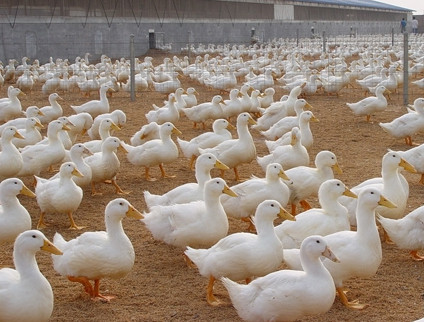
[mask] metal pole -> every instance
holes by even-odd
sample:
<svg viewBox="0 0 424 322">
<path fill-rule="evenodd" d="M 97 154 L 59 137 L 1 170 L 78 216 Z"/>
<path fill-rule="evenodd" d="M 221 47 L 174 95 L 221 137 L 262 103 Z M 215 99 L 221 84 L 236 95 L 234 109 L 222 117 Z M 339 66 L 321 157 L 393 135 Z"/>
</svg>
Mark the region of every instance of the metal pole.
<svg viewBox="0 0 424 322">
<path fill-rule="evenodd" d="M 408 33 L 406 30 L 403 34 L 404 38 L 403 65 L 404 68 L 403 73 L 403 103 L 405 107 L 409 104 L 408 99 L 408 88 L 409 72 L 408 59 L 409 61 L 408 46 Z"/>
<path fill-rule="evenodd" d="M 296 29 L 296 34 L 297 44 L 297 48 L 299 45 L 299 29 Z"/>
<path fill-rule="evenodd" d="M 392 40 L 392 48 L 394 45 L 394 29 L 392 26 L 392 34 L 391 32 Z"/>
<path fill-rule="evenodd" d="M 135 63 L 134 44 L 134 36 L 132 33 L 130 36 L 130 85 L 131 97 L 131 101 L 135 101 Z"/>
<path fill-rule="evenodd" d="M 324 30 L 322 34 L 323 42 L 323 51 L 325 54 L 326 50 L 326 39 L 325 32 Z"/>
</svg>

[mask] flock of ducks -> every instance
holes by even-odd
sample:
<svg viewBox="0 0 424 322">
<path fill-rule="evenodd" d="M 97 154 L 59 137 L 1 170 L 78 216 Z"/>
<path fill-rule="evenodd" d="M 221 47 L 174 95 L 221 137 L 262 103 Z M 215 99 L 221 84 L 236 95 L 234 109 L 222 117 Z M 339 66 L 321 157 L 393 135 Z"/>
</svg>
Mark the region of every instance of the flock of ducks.
<svg viewBox="0 0 424 322">
<path fill-rule="evenodd" d="M 350 189 L 334 175 L 342 172 L 335 153 L 322 149 L 312 158 L 314 123 L 319 121 L 307 99 L 314 95 L 337 95 L 350 84 L 356 84 L 366 91 L 368 96 L 344 107 L 349 112 L 366 117 L 366 122 L 388 107 L 389 92 L 395 92 L 403 80 L 399 73 L 402 69 L 400 48 L 359 52 L 359 46 L 347 46 L 326 54 L 293 47 L 289 42 L 275 40 L 269 44 L 246 46 L 224 46 L 197 56 L 194 64 L 174 56 L 155 66 L 151 57 L 136 61 L 136 72 L 140 91 L 152 90 L 165 94 L 167 100 L 145 113 L 145 120 L 127 120 L 125 111 L 113 107 L 113 93 L 128 88 L 130 63 L 124 59 L 113 62 L 104 54 L 97 64 L 89 63 L 89 54 L 73 63 L 59 59 L 42 65 L 36 60 L 31 66 L 25 56 L 20 67 L 12 59 L 2 72 L 8 96 L 0 99 L 0 243 L 14 243 L 14 269 L 0 269 L 0 320 L 27 320 L 48 321 L 53 311 L 53 290 L 39 269 L 34 255 L 39 249 L 52 253 L 54 271 L 71 281 L 80 283 L 91 298 L 109 301 L 114 297 L 100 293 L 100 280 L 104 278 L 122 278 L 133 269 L 136 253 L 122 226 L 124 217 L 136 218 L 151 234 L 154 239 L 181 249 L 188 266 L 196 267 L 201 275 L 209 279 L 205 298 L 210 305 L 217 306 L 223 304 L 214 294 L 214 284 L 218 280 L 223 283 L 239 316 L 246 321 L 296 320 L 305 316 L 325 313 L 331 308 L 337 294 L 344 305 L 352 309 L 364 309 L 368 304 L 348 300 L 343 283 L 354 278 L 374 276 L 382 261 L 382 251 L 376 218 L 384 230 L 387 241 L 392 240 L 401 248 L 410 250 L 413 259 L 422 260 L 418 252 L 423 246 L 421 221 L 424 217 L 422 206 L 406 215 L 410 185 L 399 169 L 424 175 L 422 146 L 411 147 L 413 135 L 424 129 L 424 98 L 418 97 L 405 113 L 389 123 L 379 123 L 380 127 L 395 138 L 405 139 L 408 151 L 388 151 L 382 158 L 381 177 L 365 179 Z M 145 182 L 155 181 L 150 172 L 151 167 L 159 167 L 162 180 L 172 181 L 173 175 L 166 174 L 165 167 L 183 156 L 187 160 L 187 166 L 195 171 L 196 182 L 186 182 L 161 195 L 147 189 L 143 192 L 147 210 L 140 212 L 125 198 L 112 199 L 106 206 L 104 212 L 105 231 L 90 231 L 92 227 L 79 227 L 72 218 L 85 197 L 84 188 L 89 187 L 92 195 L 101 194 L 98 185 L 111 182 L 117 194 L 129 194 L 117 184 L 117 176 L 122 169 L 117 150 L 122 150 L 131 166 L 144 168 Z M 71 230 L 87 230 L 68 242 L 58 231 L 51 242 L 40 231 L 48 225 L 44 217 L 59 213 L 68 215 Z M 38 81 L 50 105 L 22 107 L 19 97 L 23 93 L 30 97 Z M 71 114 L 67 115 L 61 105 L 59 91 L 78 91 L 86 95 L 86 102 L 77 106 L 70 102 Z M 35 198 L 40 210 L 40 218 L 34 231 L 29 213 L 17 198 L 20 193 Z M 199 89 L 182 87 L 183 76 L 210 88 L 217 94 L 209 101 L 200 102 L 197 98 Z M 411 78 L 416 78 L 424 46 L 413 42 Z M 118 136 L 127 122 L 139 122 L 140 130 L 127 142 Z M 229 233 L 229 216 L 248 222 L 247 232 Z M 256 162 L 265 174 L 252 173 L 250 178 L 242 179 L 238 168 Z M 188 139 L 178 128 L 182 122 L 189 122 L 201 134 Z M 253 138 L 251 131 L 257 131 L 269 154 L 257 151 L 258 138 Z M 236 184 L 230 186 L 224 178 L 228 170 L 233 170 Z M 47 178 L 41 176 L 55 166 L 60 172 Z M 33 178 L 34 193 L 21 181 Z M 288 94 L 278 98 L 275 89 L 284 89 Z M 319 207 L 314 208 L 308 203 L 318 197 Z M 220 177 L 212 177 L 214 167 L 220 170 Z M 96 90 L 100 99 L 93 99 L 89 96 Z M 274 227 L 277 216 L 284 220 Z"/>
</svg>

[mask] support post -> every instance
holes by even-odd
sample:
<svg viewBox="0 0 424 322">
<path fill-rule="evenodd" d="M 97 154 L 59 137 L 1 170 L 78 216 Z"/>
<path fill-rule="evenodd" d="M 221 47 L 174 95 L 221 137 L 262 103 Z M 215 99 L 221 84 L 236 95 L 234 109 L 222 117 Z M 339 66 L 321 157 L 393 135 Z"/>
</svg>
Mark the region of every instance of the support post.
<svg viewBox="0 0 424 322">
<path fill-rule="evenodd" d="M 134 36 L 132 33 L 130 36 L 130 85 L 131 97 L 131 101 L 135 101 L 135 62 L 134 43 Z"/>
<path fill-rule="evenodd" d="M 409 74 L 409 67 L 408 63 L 409 59 L 408 42 L 409 35 L 407 31 L 406 30 L 403 34 L 404 40 L 404 45 L 403 43 L 404 48 L 403 53 L 403 103 L 405 107 L 409 104 L 408 99 L 408 90 L 409 84 L 408 86 Z"/>
</svg>

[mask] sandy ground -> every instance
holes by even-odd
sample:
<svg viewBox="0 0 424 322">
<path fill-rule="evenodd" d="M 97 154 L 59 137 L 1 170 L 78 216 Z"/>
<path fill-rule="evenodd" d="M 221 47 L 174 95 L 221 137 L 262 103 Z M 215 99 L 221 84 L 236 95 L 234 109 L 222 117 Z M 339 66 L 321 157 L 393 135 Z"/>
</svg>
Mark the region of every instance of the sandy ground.
<svg viewBox="0 0 424 322">
<path fill-rule="evenodd" d="M 206 279 L 195 270 L 187 267 L 182 256 L 183 250 L 154 240 L 151 234 L 141 222 L 125 219 L 123 223 L 126 232 L 133 244 L 136 255 L 134 267 L 129 275 L 119 280 L 104 279 L 101 283 L 101 292 L 118 296 L 109 303 L 94 302 L 85 295 L 80 284 L 72 283 L 54 271 L 50 255 L 39 252 L 37 259 L 41 270 L 51 283 L 54 292 L 55 303 L 51 321 L 239 321 L 236 311 L 230 304 L 228 294 L 220 282 L 216 283 L 215 294 L 227 304 L 220 307 L 211 307 L 206 302 L 205 295 Z M 312 111 L 320 121 L 311 125 L 314 136 L 314 143 L 310 153 L 311 165 L 317 153 L 322 150 L 332 150 L 337 156 L 343 174 L 335 176 L 351 187 L 371 177 L 381 176 L 381 159 L 387 149 L 404 150 L 408 148 L 403 141 L 392 138 L 379 127 L 378 122 L 387 122 L 404 113 L 401 91 L 392 95 L 387 109 L 383 112 L 372 116 L 370 123 L 365 122 L 365 117 L 354 116 L 346 106 L 345 102 L 355 102 L 363 98 L 363 90 L 349 87 L 342 90 L 339 97 L 333 97 L 320 93 L 306 99 L 313 107 Z M 323 315 L 303 319 L 303 321 L 412 321 L 424 316 L 423 303 L 423 263 L 412 260 L 407 251 L 383 243 L 383 260 L 376 275 L 368 279 L 352 279 L 345 283 L 349 290 L 348 297 L 370 305 L 366 310 L 358 311 L 345 308 L 337 297 L 331 310 Z M 121 167 L 117 177 L 118 184 L 126 191 L 132 191 L 126 197 L 139 211 L 147 211 L 143 196 L 144 189 L 156 194 L 161 194 L 183 183 L 195 181 L 193 172 L 188 167 L 188 160 L 181 155 L 174 163 L 164 166 L 167 172 L 177 177 L 162 179 L 158 168 L 151 169 L 151 174 L 159 179 L 155 182 L 147 182 L 144 177 L 144 169 L 132 166 L 120 152 Z M 117 197 L 111 185 L 101 185 L 102 196 L 91 196 L 89 188 L 85 189 L 83 201 L 74 216 L 76 223 L 87 227 L 80 231 L 69 230 L 67 216 L 62 214 L 47 217 L 50 226 L 42 231 L 51 240 L 56 231 L 71 239 L 86 231 L 104 230 L 104 208 L 109 201 Z M 165 98 L 164 94 L 148 91 L 137 94 L 136 100 L 132 103 L 129 93 L 122 92 L 114 93 L 110 101 L 111 110 L 122 109 L 127 115 L 127 123 L 116 136 L 126 141 L 146 122 L 144 114 L 155 104 L 160 105 Z M 410 185 L 410 195 L 406 213 L 422 205 L 423 186 L 418 183 L 420 176 L 416 174 L 404 173 Z M 60 93 L 65 116 L 71 114 L 70 105 L 78 105 L 88 100 L 77 93 Z M 184 76 L 182 82 L 184 88 L 194 86 L 200 94 L 198 100 L 202 102 L 210 100 L 217 92 L 200 85 Z M 48 102 L 38 87 L 21 100 L 24 109 L 30 105 L 45 106 Z M 192 123 L 184 117 L 175 125 L 182 133 L 181 138 L 189 139 L 202 133 L 202 129 L 192 129 Z M 242 179 L 248 179 L 250 175 L 265 176 L 258 163 L 254 162 L 238 167 Z M 39 208 L 35 200 L 22 195 L 19 200 L 29 209 L 35 227 L 39 217 Z M 12 255 L 12 245 L 5 245 L 0 252 L 0 266 L 13 266 Z M 256 130 L 251 130 L 259 157 L 267 154 L 263 138 Z M 246 230 L 246 225 L 230 218 L 230 233 Z M 410 102 L 424 94 L 414 86 L 410 93 Z M 229 186 L 236 184 L 233 172 L 227 171 L 225 178 Z M 424 135 L 417 135 L 413 138 L 416 143 L 424 143 Z M 275 99 L 279 99 L 285 92 L 277 87 Z M 6 97 L 6 85 L 0 90 L 0 97 Z M 31 179 L 25 177 L 24 182 L 30 187 Z M 312 206 L 318 206 L 317 200 L 310 199 Z M 53 174 L 45 171 L 41 176 L 49 177 Z M 155 58 L 159 63 L 163 56 Z M 91 98 L 98 98 L 98 93 Z"/>
</svg>

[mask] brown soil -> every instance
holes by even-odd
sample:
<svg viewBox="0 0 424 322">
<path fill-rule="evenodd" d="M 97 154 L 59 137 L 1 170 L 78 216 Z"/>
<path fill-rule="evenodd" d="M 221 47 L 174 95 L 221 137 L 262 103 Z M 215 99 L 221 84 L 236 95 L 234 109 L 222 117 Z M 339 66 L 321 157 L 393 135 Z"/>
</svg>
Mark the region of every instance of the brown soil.
<svg viewBox="0 0 424 322">
<path fill-rule="evenodd" d="M 136 258 L 132 272 L 126 277 L 119 280 L 104 279 L 101 283 L 101 292 L 118 296 L 109 303 L 94 302 L 85 295 L 80 284 L 72 283 L 54 271 L 50 255 L 41 252 L 37 256 L 39 266 L 52 285 L 55 297 L 55 305 L 51 321 L 186 321 L 190 320 L 207 321 L 239 321 L 236 311 L 230 304 L 219 307 L 212 307 L 207 304 L 205 297 L 206 278 L 199 275 L 198 271 L 187 267 L 182 256 L 182 250 L 154 240 L 151 234 L 141 222 L 125 219 L 123 225 L 134 246 Z M 311 162 L 320 150 L 331 150 L 336 154 L 343 174 L 335 176 L 351 187 L 368 178 L 380 176 L 381 160 L 387 149 L 404 150 L 408 148 L 402 140 L 393 139 L 379 127 L 378 123 L 390 121 L 405 112 L 401 93 L 393 94 L 386 111 L 372 116 L 370 124 L 366 122 L 364 117 L 355 117 L 344 103 L 357 101 L 363 98 L 363 91 L 350 87 L 342 90 L 339 97 L 330 97 L 322 93 L 307 98 L 320 122 L 312 124 L 314 144 L 310 153 Z M 343 306 L 337 297 L 331 310 L 326 314 L 304 319 L 304 321 L 412 321 L 424 316 L 423 303 L 423 263 L 413 261 L 406 250 L 400 250 L 396 246 L 383 243 L 383 261 L 376 275 L 368 279 L 352 279 L 345 283 L 349 290 L 348 297 L 371 305 L 362 311 L 351 310 Z M 155 182 L 147 182 L 144 177 L 144 169 L 135 167 L 120 152 L 121 168 L 116 180 L 123 189 L 132 192 L 125 197 L 140 211 L 146 210 L 143 194 L 144 189 L 156 194 L 161 194 L 183 183 L 195 181 L 193 172 L 188 167 L 188 160 L 180 156 L 174 163 L 165 166 L 166 171 L 177 177 L 162 179 L 158 168 L 151 169 L 151 174 L 159 179 Z M 67 239 L 74 238 L 85 231 L 104 230 L 104 208 L 109 201 L 117 197 L 112 186 L 102 185 L 103 196 L 91 196 L 89 188 L 84 190 L 84 198 L 74 217 L 77 224 L 87 226 L 82 231 L 68 230 L 68 219 L 66 215 L 48 216 L 49 227 L 42 231 L 51 240 L 57 230 Z M 154 103 L 160 106 L 165 98 L 163 94 L 149 91 L 137 94 L 136 101 L 132 103 L 129 93 L 122 92 L 114 93 L 110 101 L 111 109 L 122 109 L 127 115 L 127 125 L 116 135 L 126 141 L 146 122 L 144 115 Z M 422 205 L 423 186 L 418 183 L 420 175 L 404 173 L 410 185 L 410 196 L 407 208 L 407 213 Z M 49 103 L 38 87 L 21 100 L 24 109 L 31 105 L 43 106 Z M 210 100 L 217 92 L 200 85 L 186 77 L 182 77 L 183 88 L 194 86 L 200 94 L 199 102 Z M 77 93 L 60 93 L 65 115 L 72 113 L 69 106 L 80 104 L 88 100 Z M 186 140 L 201 133 L 202 129 L 192 129 L 192 123 L 183 117 L 176 125 Z M 263 172 L 255 161 L 238 167 L 241 178 L 246 179 L 251 175 L 264 176 Z M 38 220 L 39 209 L 35 200 L 24 196 L 20 199 L 31 214 L 34 228 Z M 13 266 L 12 255 L 12 245 L 6 245 L 0 253 L 1 266 Z M 268 152 L 258 131 L 252 130 L 259 156 L 264 155 Z M 216 282 L 215 295 L 229 304 L 229 297 L 221 282 Z M 246 225 L 230 218 L 230 233 L 246 230 Z M 230 186 L 235 184 L 234 174 L 228 170 L 225 178 Z M 410 93 L 410 102 L 423 94 L 413 87 Z M 416 143 L 424 143 L 424 135 L 418 135 L 413 138 Z M 5 97 L 7 86 L 1 88 L 0 97 Z M 275 97 L 279 99 L 284 92 L 279 88 Z M 40 176 L 49 177 L 53 174 L 46 171 Z M 31 180 L 27 177 L 24 181 L 30 188 Z M 318 206 L 317 200 L 310 200 L 313 206 Z M 163 56 L 158 56 L 155 61 L 160 63 Z"/>
</svg>

